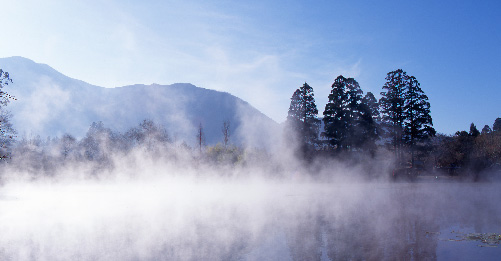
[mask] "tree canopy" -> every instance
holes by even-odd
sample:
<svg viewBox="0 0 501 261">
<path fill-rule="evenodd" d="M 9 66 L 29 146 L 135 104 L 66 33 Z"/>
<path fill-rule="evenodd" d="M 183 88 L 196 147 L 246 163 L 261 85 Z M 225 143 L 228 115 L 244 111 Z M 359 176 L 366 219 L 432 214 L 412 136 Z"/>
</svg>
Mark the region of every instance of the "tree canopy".
<svg viewBox="0 0 501 261">
<path fill-rule="evenodd" d="M 318 111 L 314 97 L 313 88 L 306 83 L 295 91 L 292 96 L 287 118 L 288 127 L 293 134 L 300 142 L 302 146 L 312 146 L 318 141 L 318 133 L 320 121 L 318 119 Z"/>
<path fill-rule="evenodd" d="M 419 83 L 415 77 L 407 75 L 408 74 L 401 69 L 387 73 L 386 82 L 382 88 L 384 90 L 381 94 L 381 98 L 379 102 L 383 121 L 392 141 L 393 148 L 397 157 L 401 160 L 403 151 L 403 146 L 409 146 L 412 152 L 415 150 L 417 144 L 425 140 L 429 137 L 434 136 L 436 132 L 433 127 L 432 119 L 430 109 L 430 104 L 427 97 L 422 90 Z"/>
</svg>

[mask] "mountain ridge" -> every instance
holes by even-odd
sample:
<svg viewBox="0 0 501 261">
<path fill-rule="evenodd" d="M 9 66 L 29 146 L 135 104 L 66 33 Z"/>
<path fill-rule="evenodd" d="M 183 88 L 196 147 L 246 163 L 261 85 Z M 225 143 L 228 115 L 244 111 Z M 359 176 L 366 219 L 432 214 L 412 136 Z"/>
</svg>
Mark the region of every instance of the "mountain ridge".
<svg viewBox="0 0 501 261">
<path fill-rule="evenodd" d="M 14 82 L 4 89 L 18 99 L 5 108 L 13 113 L 11 121 L 20 135 L 60 136 L 67 133 L 80 137 L 84 136 L 92 122 L 102 121 L 105 126 L 117 131 L 123 131 L 138 124 L 145 119 L 150 119 L 164 126 L 174 140 L 182 140 L 193 145 L 199 124 L 203 124 L 207 144 L 214 144 L 222 139 L 221 129 L 224 121 L 230 122 L 233 143 L 254 146 L 265 144 L 269 135 L 258 134 L 253 127 L 277 130 L 278 124 L 245 101 L 229 93 L 198 87 L 189 83 L 176 83 L 168 85 L 154 84 L 137 84 L 108 88 L 98 86 L 66 76 L 51 67 L 20 56 L 0 58 L 0 68 L 9 73 Z"/>
</svg>

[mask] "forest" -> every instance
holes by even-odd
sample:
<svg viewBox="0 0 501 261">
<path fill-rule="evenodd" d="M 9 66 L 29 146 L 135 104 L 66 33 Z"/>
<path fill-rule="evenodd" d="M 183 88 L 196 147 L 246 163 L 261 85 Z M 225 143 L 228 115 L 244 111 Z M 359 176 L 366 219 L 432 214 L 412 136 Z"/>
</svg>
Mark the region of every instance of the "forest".
<svg viewBox="0 0 501 261">
<path fill-rule="evenodd" d="M 371 92 L 364 93 L 356 80 L 352 78 L 346 78 L 341 75 L 334 80 L 322 118 L 319 119 L 314 97 L 313 88 L 306 83 L 295 91 L 292 97 L 287 119 L 287 129 L 290 137 L 299 141 L 297 152 L 300 158 L 307 159 L 320 155 L 356 160 L 363 155 L 373 159 L 379 156 L 388 157 L 388 152 L 394 157 L 390 171 L 393 178 L 401 177 L 411 179 L 419 175 L 446 175 L 472 178 L 476 180 L 484 178 L 494 178 L 501 175 L 501 118 L 494 119 L 492 128 L 486 124 L 480 132 L 472 122 L 469 131 L 459 130 L 453 135 L 437 133 L 433 127 L 429 99 L 421 88 L 418 80 L 401 69 L 387 73 L 379 102 Z"/>
<path fill-rule="evenodd" d="M 461 130 L 452 135 L 437 133 L 433 127 L 430 104 L 417 79 L 399 69 L 388 73 L 378 101 L 372 92 L 364 93 L 358 82 L 353 78 L 346 78 L 341 75 L 335 79 L 321 118 L 315 101 L 313 88 L 305 83 L 293 93 L 286 121 L 283 125 L 283 140 L 278 141 L 280 149 L 290 151 L 294 161 L 310 170 L 340 162 L 348 166 L 363 166 L 368 178 L 383 177 L 411 180 L 423 175 L 444 176 L 482 180 L 493 179 L 501 175 L 501 118 L 493 119 L 493 127 L 486 125 L 480 131 L 472 122 L 469 131 Z M 92 122 L 85 136 L 79 139 L 67 133 L 61 137 L 43 138 L 39 136 L 18 137 L 9 120 L 11 116 L 6 108 L 9 102 L 16 99 L 2 89 L 13 81 L 8 72 L 0 71 L 1 122 L 1 158 L 8 167 L 42 175 L 51 175 L 59 168 L 76 164 L 92 166 L 90 172 L 95 173 L 113 169 L 115 157 L 124 158 L 139 151 L 160 160 L 201 165 L 208 164 L 225 167 L 257 165 L 271 166 L 276 169 L 289 163 L 273 162 L 278 157 L 272 157 L 273 152 L 260 148 L 249 148 L 235 145 L 231 142 L 230 121 L 221 122 L 221 142 L 215 145 L 206 145 L 204 141 L 204 130 L 202 124 L 193 130 L 193 148 L 185 142 L 174 142 L 164 127 L 148 119 L 122 133 L 113 130 L 102 122 Z M 386 168 L 376 171 L 374 167 L 365 165 L 381 166 L 381 161 Z"/>
</svg>

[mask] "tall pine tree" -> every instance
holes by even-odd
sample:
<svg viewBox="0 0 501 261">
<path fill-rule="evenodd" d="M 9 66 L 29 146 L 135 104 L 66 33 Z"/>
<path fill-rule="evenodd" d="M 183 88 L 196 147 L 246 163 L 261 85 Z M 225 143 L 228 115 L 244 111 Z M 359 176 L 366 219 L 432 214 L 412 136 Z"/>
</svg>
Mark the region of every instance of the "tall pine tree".
<svg viewBox="0 0 501 261">
<path fill-rule="evenodd" d="M 484 127 L 482 129 L 481 133 L 482 135 L 491 133 L 492 131 L 492 130 L 489 125 L 484 125 Z"/>
<path fill-rule="evenodd" d="M 501 130 L 501 118 L 496 118 L 496 120 L 494 122 L 492 129 L 492 131 L 496 132 L 500 132 Z"/>
<path fill-rule="evenodd" d="M 346 144 L 349 149 L 353 149 L 360 148 L 363 144 L 365 139 L 363 136 L 364 129 L 362 125 L 363 120 L 362 118 L 364 114 L 367 115 L 368 113 L 362 105 L 362 96 L 363 92 L 360 87 L 357 81 L 353 78 L 347 78 L 346 81 L 347 100 L 346 101 L 346 111 L 348 118 L 348 124 L 347 128 L 348 132 Z"/>
<path fill-rule="evenodd" d="M 332 86 L 331 92 L 328 97 L 328 102 L 323 113 L 324 131 L 322 135 L 329 140 L 331 145 L 339 150 L 343 149 L 345 145 L 348 132 L 349 117 L 346 110 L 347 93 L 346 88 L 346 78 L 340 75 L 335 80 Z"/>
<path fill-rule="evenodd" d="M 396 157 L 400 159 L 402 155 L 401 155 L 404 121 L 404 102 L 405 98 L 404 95 L 406 86 L 405 85 L 405 80 L 407 75 L 403 70 L 400 69 L 387 73 L 386 82 L 382 88 L 386 91 L 381 92 L 381 97 L 379 102 L 380 106 L 380 110 L 382 117 L 382 121 L 392 143 Z"/>
<path fill-rule="evenodd" d="M 372 92 L 367 92 L 362 101 L 362 103 L 366 104 L 371 113 L 373 120 L 375 123 L 379 123 L 381 121 L 380 116 L 379 108 L 379 104 L 377 100 Z"/>
<path fill-rule="evenodd" d="M 362 131 L 362 141 L 365 148 L 371 152 L 375 152 L 376 148 L 375 142 L 379 137 L 381 131 L 379 127 L 380 120 L 379 105 L 376 99 L 372 93 L 368 92 L 362 99 L 361 108 L 361 116 L 360 127 Z"/>
<path fill-rule="evenodd" d="M 401 69 L 387 73 L 386 82 L 383 87 L 382 97 L 379 102 L 383 122 L 394 149 L 396 156 L 400 163 L 403 159 L 403 147 L 407 145 L 411 148 L 412 162 L 414 161 L 414 151 L 417 143 L 423 141 L 429 137 L 435 135 L 432 120 L 430 113 L 430 105 L 427 97 L 422 90 L 419 83 L 415 77 L 408 75 Z"/>
<path fill-rule="evenodd" d="M 287 118 L 288 125 L 294 135 L 298 139 L 303 150 L 304 151 L 314 146 L 318 140 L 318 134 L 320 122 L 318 119 L 318 111 L 314 97 L 313 88 L 305 82 L 302 87 L 296 90 L 292 96 Z"/>
<path fill-rule="evenodd" d="M 335 147 L 339 150 L 357 150 L 363 148 L 368 140 L 373 138 L 374 128 L 372 112 L 368 105 L 364 103 L 363 93 L 357 81 L 353 78 L 346 78 L 341 75 L 336 78 L 332 86 L 331 92 L 329 96 L 329 100 L 324 111 L 324 130 L 323 135 L 330 140 L 331 145 Z"/>
<path fill-rule="evenodd" d="M 406 88 L 404 96 L 405 98 L 404 113 L 405 117 L 404 134 L 404 140 L 411 150 L 411 162 L 414 166 L 414 155 L 417 148 L 417 144 L 425 140 L 436 133 L 433 127 L 432 118 L 430 114 L 430 104 L 427 97 L 422 90 L 418 81 L 414 76 L 408 76 L 406 80 Z"/>
</svg>

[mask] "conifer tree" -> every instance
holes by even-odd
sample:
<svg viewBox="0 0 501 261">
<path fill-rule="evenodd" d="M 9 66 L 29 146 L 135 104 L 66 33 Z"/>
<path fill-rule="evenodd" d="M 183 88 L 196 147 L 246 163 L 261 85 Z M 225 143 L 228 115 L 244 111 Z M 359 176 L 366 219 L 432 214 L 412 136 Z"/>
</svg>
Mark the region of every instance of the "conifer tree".
<svg viewBox="0 0 501 261">
<path fill-rule="evenodd" d="M 380 119 L 379 107 L 377 100 L 371 92 L 369 92 L 362 98 L 361 109 L 361 115 L 360 128 L 362 129 L 362 133 L 363 143 L 366 148 L 373 152 L 375 150 L 376 146 L 375 142 L 379 137 L 381 131 L 379 127 Z"/>
<path fill-rule="evenodd" d="M 362 101 L 362 103 L 367 105 L 369 109 L 373 119 L 375 123 L 379 123 L 381 121 L 380 116 L 379 108 L 379 104 L 377 100 L 372 92 L 367 92 Z"/>
<path fill-rule="evenodd" d="M 365 130 L 363 123 L 363 116 L 365 115 L 367 119 L 372 118 L 369 112 L 366 107 L 362 105 L 362 96 L 363 92 L 360 87 L 357 81 L 353 78 L 347 78 L 345 82 L 346 82 L 346 112 L 348 120 L 347 131 L 347 137 L 346 144 L 349 149 L 353 149 L 358 148 L 362 146 L 365 140 L 364 134 Z"/>
<path fill-rule="evenodd" d="M 339 150 L 354 150 L 359 149 L 365 146 L 367 142 L 375 140 L 375 126 L 372 112 L 374 104 L 377 108 L 377 101 L 370 105 L 364 102 L 363 92 L 358 83 L 354 78 L 346 78 L 341 75 L 334 80 L 331 92 L 329 96 L 329 100 L 324 111 L 324 130 L 323 135 L 330 140 L 331 144 Z M 378 111 L 376 107 L 375 111 Z"/>
<path fill-rule="evenodd" d="M 501 130 L 501 118 L 497 118 L 494 123 L 492 129 L 493 132 L 500 132 Z"/>
<path fill-rule="evenodd" d="M 432 119 L 430 113 L 430 104 L 427 97 L 422 90 L 418 81 L 414 76 L 406 76 L 406 89 L 404 95 L 405 100 L 404 111 L 405 120 L 404 125 L 404 139 L 406 143 L 410 148 L 411 152 L 411 162 L 414 163 L 414 155 L 417 143 L 424 141 L 429 137 L 435 135 L 435 131 L 433 127 Z"/>
<path fill-rule="evenodd" d="M 397 158 L 401 162 L 403 155 L 403 146 L 406 145 L 410 146 L 413 157 L 414 155 L 414 150 L 417 143 L 423 141 L 430 136 L 434 136 L 435 132 L 430 113 L 430 105 L 427 97 L 422 90 L 419 83 L 415 77 L 408 75 L 401 69 L 387 73 L 386 82 L 383 87 L 382 97 L 379 102 L 382 116 L 382 120 L 392 140 L 392 144 Z"/>
<path fill-rule="evenodd" d="M 199 145 L 199 149 L 200 155 L 202 152 L 202 148 L 205 144 L 205 135 L 203 126 L 201 122 L 200 121 L 196 136 L 198 147 Z"/>
<path fill-rule="evenodd" d="M 487 134 L 492 132 L 492 130 L 489 125 L 484 125 L 484 127 L 482 129 L 481 134 Z"/>
<path fill-rule="evenodd" d="M 324 129 L 323 136 L 329 139 L 331 145 L 339 150 L 344 148 L 348 133 L 349 115 L 348 117 L 346 106 L 347 95 L 346 88 L 346 78 L 340 75 L 335 80 L 332 86 L 331 92 L 328 97 L 328 102 L 323 113 Z"/>
<path fill-rule="evenodd" d="M 287 121 L 293 133 L 298 139 L 303 147 L 311 147 L 317 142 L 318 138 L 319 123 L 318 116 L 318 111 L 314 97 L 313 88 L 305 82 L 302 87 L 298 88 L 294 93 L 291 99 L 290 107 L 288 112 Z"/>
<path fill-rule="evenodd" d="M 387 73 L 386 82 L 382 88 L 386 91 L 381 92 L 381 97 L 379 101 L 382 119 L 386 129 L 387 129 L 392 140 L 392 144 L 397 158 L 401 157 L 400 153 L 402 144 L 402 138 L 404 122 L 404 99 L 406 73 L 400 69 Z"/>
<path fill-rule="evenodd" d="M 469 135 L 473 137 L 476 137 L 480 135 L 480 133 L 474 123 L 471 123 L 470 128 Z"/>
</svg>

